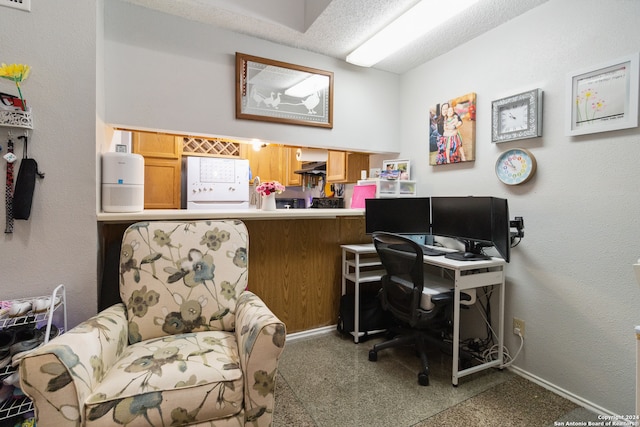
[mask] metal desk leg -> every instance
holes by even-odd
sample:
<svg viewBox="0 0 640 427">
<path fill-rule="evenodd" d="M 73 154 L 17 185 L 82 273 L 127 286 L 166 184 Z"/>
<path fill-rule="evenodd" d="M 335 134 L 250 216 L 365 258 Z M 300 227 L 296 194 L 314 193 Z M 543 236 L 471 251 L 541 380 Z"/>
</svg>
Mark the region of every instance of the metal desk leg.
<svg viewBox="0 0 640 427">
<path fill-rule="evenodd" d="M 499 362 L 499 367 L 502 369 L 504 365 L 504 354 L 503 350 L 504 344 L 504 316 L 505 294 L 505 290 L 504 267 L 503 269 L 503 278 L 502 283 L 498 285 L 500 294 L 499 297 L 499 319 L 498 332 L 499 336 L 498 338 L 499 350 L 499 354 L 498 358 Z"/>
<path fill-rule="evenodd" d="M 360 280 L 360 264 L 359 266 L 360 259 L 360 255 L 357 253 L 355 253 L 355 269 L 354 300 L 354 342 L 359 344 L 359 302 L 360 292 L 359 288 Z"/>
<path fill-rule="evenodd" d="M 454 308 L 453 340 L 452 344 L 453 350 L 452 375 L 452 384 L 457 387 L 458 383 L 459 352 L 460 320 L 460 291 L 458 283 L 460 276 L 460 270 L 455 270 L 454 293 Z"/>
</svg>

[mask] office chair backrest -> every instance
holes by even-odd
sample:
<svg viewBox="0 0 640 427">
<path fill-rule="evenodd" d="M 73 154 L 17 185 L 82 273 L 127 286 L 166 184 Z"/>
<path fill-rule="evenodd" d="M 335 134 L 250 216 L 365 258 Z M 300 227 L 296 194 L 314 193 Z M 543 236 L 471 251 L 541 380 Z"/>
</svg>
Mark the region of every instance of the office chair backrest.
<svg viewBox="0 0 640 427">
<path fill-rule="evenodd" d="M 383 309 L 389 311 L 396 318 L 413 326 L 417 324 L 421 316 L 419 307 L 424 284 L 423 267 L 423 252 L 421 247 L 412 240 L 396 234 L 381 232 L 375 232 L 372 236 L 375 247 L 386 273 L 382 278 L 381 302 Z"/>
</svg>

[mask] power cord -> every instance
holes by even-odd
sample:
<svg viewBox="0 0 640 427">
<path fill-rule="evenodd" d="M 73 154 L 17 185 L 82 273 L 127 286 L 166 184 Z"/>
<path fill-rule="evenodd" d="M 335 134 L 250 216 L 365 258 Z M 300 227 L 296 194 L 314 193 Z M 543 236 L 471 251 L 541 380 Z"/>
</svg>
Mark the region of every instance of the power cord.
<svg viewBox="0 0 640 427">
<path fill-rule="evenodd" d="M 504 345 L 502 349 L 503 357 L 503 367 L 507 367 L 512 365 L 515 361 L 519 355 L 524 345 L 524 338 L 522 335 L 520 330 L 516 327 L 515 331 L 520 338 L 521 339 L 520 346 L 515 356 L 511 357 L 508 348 Z M 496 344 L 489 349 L 484 352 L 483 356 L 484 362 L 489 362 L 497 359 L 499 354 L 498 344 Z"/>
</svg>

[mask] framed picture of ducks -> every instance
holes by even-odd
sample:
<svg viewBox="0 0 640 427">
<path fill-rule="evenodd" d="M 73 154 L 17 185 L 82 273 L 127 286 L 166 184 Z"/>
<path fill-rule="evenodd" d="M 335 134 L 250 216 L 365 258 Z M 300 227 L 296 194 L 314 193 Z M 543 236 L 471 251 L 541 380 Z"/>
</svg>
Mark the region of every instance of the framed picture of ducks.
<svg viewBox="0 0 640 427">
<path fill-rule="evenodd" d="M 236 118 L 329 128 L 333 128 L 333 73 L 303 66 L 258 57 L 236 52 Z"/>
</svg>

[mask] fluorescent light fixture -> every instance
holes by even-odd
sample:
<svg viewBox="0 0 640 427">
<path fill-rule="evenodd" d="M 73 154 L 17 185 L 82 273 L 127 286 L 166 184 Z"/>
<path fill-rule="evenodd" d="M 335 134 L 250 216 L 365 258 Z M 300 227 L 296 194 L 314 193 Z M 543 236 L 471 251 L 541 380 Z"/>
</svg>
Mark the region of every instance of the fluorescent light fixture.
<svg viewBox="0 0 640 427">
<path fill-rule="evenodd" d="M 288 96 L 297 97 L 301 98 L 316 92 L 320 92 L 329 86 L 329 76 L 314 74 L 309 77 L 301 81 L 283 92 Z"/>
<path fill-rule="evenodd" d="M 346 61 L 353 64 L 365 67 L 370 67 L 430 31 L 441 25 L 454 16 L 480 0 L 422 0 L 347 56 Z"/>
</svg>

